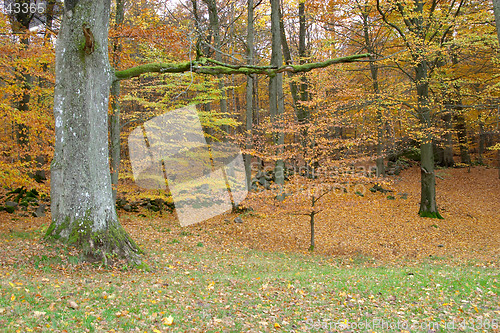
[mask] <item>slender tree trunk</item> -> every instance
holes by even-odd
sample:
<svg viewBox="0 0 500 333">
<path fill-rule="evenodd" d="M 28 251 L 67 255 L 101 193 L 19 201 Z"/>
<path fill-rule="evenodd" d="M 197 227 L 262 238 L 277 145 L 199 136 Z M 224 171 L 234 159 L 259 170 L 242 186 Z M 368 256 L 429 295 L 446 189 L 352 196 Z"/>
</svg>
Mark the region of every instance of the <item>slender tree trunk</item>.
<svg viewBox="0 0 500 333">
<path fill-rule="evenodd" d="M 478 163 L 482 165 L 483 163 L 483 157 L 485 146 L 485 138 L 484 127 L 484 123 L 481 116 L 480 115 L 478 120 L 479 124 L 479 133 L 478 137 L 479 141 L 478 154 Z"/>
<path fill-rule="evenodd" d="M 210 25 L 210 30 L 213 37 L 213 46 L 215 49 L 215 59 L 218 61 L 222 61 L 221 45 L 220 34 L 220 27 L 216 0 L 203 0 L 207 5 L 208 9 Z M 218 85 L 221 93 L 220 105 L 221 113 L 227 116 L 228 111 L 227 102 L 227 98 L 224 84 L 223 79 L 223 75 L 218 75 L 219 81 Z M 226 128 L 226 133 L 228 133 L 228 128 Z"/>
<path fill-rule="evenodd" d="M 287 40 L 286 35 L 282 14 L 280 9 L 280 37 L 283 56 L 286 64 L 289 65 L 293 64 L 291 53 Z M 293 106 L 299 120 L 300 122 L 300 116 L 298 111 L 299 97 L 298 88 L 296 83 L 294 80 L 290 80 L 290 90 L 293 102 Z M 288 71 L 287 75 L 290 79 L 295 75 Z"/>
<path fill-rule="evenodd" d="M 493 0 L 494 13 L 496 26 L 497 32 L 497 37 L 500 44 L 500 0 Z M 498 160 L 499 176 L 499 180 L 500 178 L 500 151 L 499 149 L 497 153 L 498 155 Z"/>
<path fill-rule="evenodd" d="M 451 122 L 452 118 L 451 111 L 449 110 L 443 114 L 442 119 L 444 123 L 444 127 L 445 133 L 442 139 L 436 141 L 435 147 L 436 151 L 437 159 L 436 164 L 445 167 L 454 167 L 453 151 L 452 128 Z"/>
<path fill-rule="evenodd" d="M 110 117 L 110 153 L 111 175 L 113 198 L 114 202 L 116 202 L 119 177 L 119 172 L 121 157 L 121 138 L 120 113 L 121 111 L 119 99 L 120 95 L 120 81 L 113 81 L 111 89 L 111 99 L 112 111 Z M 124 18 L 124 10 L 125 0 L 116 0 L 116 8 L 115 27 L 118 27 L 123 24 Z M 120 64 L 120 54 L 122 50 L 121 44 L 118 38 L 114 40 L 113 47 L 113 68 L 117 69 Z"/>
<path fill-rule="evenodd" d="M 500 43 L 500 0 L 492 0 L 493 4 L 494 13 L 496 26 L 497 33 L 497 37 Z"/>
<path fill-rule="evenodd" d="M 377 141 L 376 152 L 377 156 L 376 163 L 376 173 L 377 177 L 381 176 L 385 176 L 385 166 L 383 153 L 384 151 L 384 125 L 383 116 L 381 108 L 382 106 L 378 104 L 376 112 L 377 128 Z M 370 56 L 370 61 L 369 65 L 372 82 L 373 91 L 377 99 L 377 103 L 380 103 L 379 99 L 380 97 L 380 90 L 378 78 L 378 73 L 379 67 L 374 63 L 375 59 L 374 56 Z M 366 50 L 371 54 L 375 54 L 375 49 L 369 32 L 368 13 L 367 10 L 362 13 L 363 23 L 363 32 Z"/>
<path fill-rule="evenodd" d="M 457 106 L 457 113 L 455 116 L 455 130 L 457 134 L 460 152 L 460 159 L 461 163 L 470 165 L 471 161 L 469 152 L 469 148 L 465 118 L 462 112 L 462 108 Z"/>
<path fill-rule="evenodd" d="M 252 75 L 247 75 L 246 96 L 246 149 L 249 150 L 253 147 L 252 142 L 252 136 L 253 116 L 254 110 L 253 106 L 254 90 L 254 80 Z M 254 19 L 253 0 L 248 0 L 247 17 L 247 48 L 248 56 L 247 63 L 252 66 L 254 62 L 254 30 L 253 25 Z M 250 189 L 252 179 L 251 168 L 251 154 L 246 153 L 245 156 L 245 168 L 247 183 L 247 188 Z"/>
<path fill-rule="evenodd" d="M 314 251 L 315 247 L 315 216 L 317 212 L 314 209 L 316 202 L 320 198 L 315 198 L 314 194 L 313 196 L 312 194 L 311 203 L 311 212 L 309 213 L 310 219 L 310 244 L 309 251 Z"/>
<path fill-rule="evenodd" d="M 314 211 L 310 213 L 310 244 L 309 251 L 314 251 L 315 245 L 315 213 Z"/>
<path fill-rule="evenodd" d="M 299 64 L 303 65 L 306 61 L 305 58 L 309 55 L 306 43 L 307 26 L 306 22 L 305 7 L 305 1 L 299 1 L 299 50 Z M 309 83 L 305 74 L 302 74 L 300 78 L 299 93 L 300 97 L 300 101 L 304 102 L 310 100 L 309 93 Z M 298 108 L 298 118 L 300 122 L 303 122 L 310 118 L 310 112 L 309 107 L 303 104 L 299 103 Z"/>
<path fill-rule="evenodd" d="M 116 81 L 112 83 L 111 90 L 111 100 L 112 112 L 110 116 L 110 162 L 111 174 L 112 188 L 113 200 L 116 204 L 118 186 L 119 176 L 119 172 L 121 157 L 121 136 L 120 115 L 121 109 L 119 100 L 120 92 L 120 81 Z"/>
<path fill-rule="evenodd" d="M 26 35 L 29 31 L 32 16 L 27 12 L 21 11 L 14 14 L 14 18 L 11 22 L 11 28 L 14 33 L 20 35 L 20 43 L 21 49 L 26 50 L 30 47 L 30 40 Z M 21 113 L 28 113 L 30 108 L 31 91 L 33 82 L 32 76 L 22 69 L 18 74 L 17 72 L 17 77 L 21 84 L 21 97 L 16 106 Z M 18 145 L 21 147 L 21 150 L 26 149 L 29 143 L 29 127 L 23 123 L 16 123 L 16 137 Z M 29 158 L 24 150 L 21 154 L 21 159 Z M 22 5 L 22 1 L 17 1 L 17 3 Z"/>
<path fill-rule="evenodd" d="M 109 163 L 107 122 L 108 118 L 109 89 L 114 77 L 113 72 L 108 60 L 108 33 L 110 6 L 110 0 L 79 0 L 66 5 L 56 47 L 56 82 L 54 96 L 55 138 L 55 151 L 51 169 L 51 198 L 52 222 L 46 233 L 47 239 L 55 239 L 82 249 L 87 259 L 107 260 L 114 257 L 124 258 L 136 264 L 140 263 L 139 250 L 119 223 L 113 200 Z"/>
<path fill-rule="evenodd" d="M 277 147 L 276 155 L 281 155 L 284 143 L 284 134 L 282 130 L 282 118 L 284 111 L 284 100 L 282 84 L 282 73 L 278 73 L 275 75 L 270 77 L 269 89 L 270 109 L 271 116 L 274 127 L 277 131 L 275 140 Z M 271 22 L 272 44 L 271 66 L 280 67 L 282 64 L 281 37 L 279 23 L 280 18 L 279 11 L 279 0 L 271 0 Z M 281 159 L 277 159 L 275 167 L 275 181 L 278 187 L 277 199 L 281 201 L 284 199 L 284 161 Z"/>
<path fill-rule="evenodd" d="M 425 217 L 442 218 L 437 209 L 436 198 L 435 180 L 433 147 L 431 134 L 424 134 L 421 145 L 421 198 L 419 215 Z M 429 89 L 428 79 L 427 75 L 428 71 L 427 63 L 424 58 L 418 64 L 416 68 L 416 75 L 418 102 L 418 107 L 421 125 L 424 130 L 430 126 Z"/>
<path fill-rule="evenodd" d="M 497 152 L 497 156 L 498 168 L 498 176 L 500 180 L 500 148 Z"/>
<path fill-rule="evenodd" d="M 309 86 L 306 75 L 302 74 L 300 78 L 300 85 L 291 79 L 290 84 L 290 88 L 293 101 L 293 106 L 296 113 L 299 123 L 302 123 L 308 119 L 310 111 L 308 107 L 299 102 L 309 100 L 308 90 Z M 308 56 L 306 41 L 307 28 L 305 14 L 305 3 L 300 0 L 299 5 L 299 64 L 304 64 L 305 62 L 304 58 Z M 286 64 L 293 64 L 291 53 L 286 37 L 286 34 L 282 14 L 280 9 L 280 34 L 283 56 Z M 293 78 L 294 74 L 289 72 L 288 76 Z"/>
</svg>

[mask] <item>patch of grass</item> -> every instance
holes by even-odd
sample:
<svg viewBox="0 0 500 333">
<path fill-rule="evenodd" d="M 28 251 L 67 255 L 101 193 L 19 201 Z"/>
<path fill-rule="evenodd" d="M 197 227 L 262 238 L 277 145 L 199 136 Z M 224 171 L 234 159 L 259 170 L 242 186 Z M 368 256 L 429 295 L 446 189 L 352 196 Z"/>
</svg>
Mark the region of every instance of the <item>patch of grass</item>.
<svg viewBox="0 0 500 333">
<path fill-rule="evenodd" d="M 0 235 L 4 238 L 17 239 L 21 239 L 25 240 L 30 239 L 34 239 L 38 237 L 37 233 L 36 233 L 32 231 L 14 230 L 10 230 L 9 232 L 3 233 Z"/>
<path fill-rule="evenodd" d="M 377 323 L 408 325 L 408 331 L 422 332 L 424 325 L 435 323 L 432 330 L 439 332 L 451 331 L 443 324 L 470 322 L 495 325 L 494 318 L 498 318 L 500 273 L 495 265 L 487 266 L 477 263 L 452 265 L 442 257 L 404 265 L 385 262 L 381 265 L 376 259 L 361 254 L 344 258 L 313 254 L 273 253 L 239 249 L 219 251 L 207 247 L 202 249 L 190 247 L 190 251 L 176 250 L 180 247 L 147 252 L 146 259 L 151 265 L 151 271 L 132 269 L 104 269 L 87 266 L 70 274 L 72 266 L 61 267 L 61 262 L 69 261 L 63 249 L 47 246 L 46 253 L 34 257 L 40 267 L 55 267 L 49 271 L 34 271 L 28 266 L 13 269 L 11 265 L 0 271 L 0 325 L 9 332 L 34 330 L 38 327 L 75 332 L 128 331 L 135 329 L 142 331 L 197 332 L 266 332 L 278 330 L 285 332 L 313 332 L 346 331 L 342 324 Z M 477 326 L 463 326 L 462 332 L 478 332 Z M 377 327 L 368 331 L 395 332 L 400 330 Z M 68 306 L 69 299 L 79 304 L 77 310 Z M 35 317 L 34 311 L 45 312 Z M 170 315 L 174 322 L 169 325 Z"/>
</svg>

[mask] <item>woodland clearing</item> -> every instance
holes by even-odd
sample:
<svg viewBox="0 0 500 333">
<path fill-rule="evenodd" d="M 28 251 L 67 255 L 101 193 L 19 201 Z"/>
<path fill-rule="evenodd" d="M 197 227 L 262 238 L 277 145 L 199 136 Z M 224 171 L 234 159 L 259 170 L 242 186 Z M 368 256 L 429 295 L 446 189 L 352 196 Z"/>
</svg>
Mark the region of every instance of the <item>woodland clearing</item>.
<svg viewBox="0 0 500 333">
<path fill-rule="evenodd" d="M 120 221 L 143 250 L 149 270 L 132 269 L 125 263 L 105 268 L 100 264 L 80 263 L 76 252 L 57 245 L 40 242 L 40 238 L 49 223 L 49 218 L 16 218 L 2 211 L 0 241 L 0 324 L 8 332 L 45 331 L 145 331 L 236 332 L 289 331 L 306 332 L 343 331 L 362 322 L 367 325 L 400 324 L 397 328 L 371 327 L 374 332 L 405 331 L 448 331 L 453 324 L 465 331 L 498 332 L 499 302 L 500 186 L 495 169 L 476 167 L 469 174 L 466 169 L 438 169 L 438 201 L 445 220 L 420 218 L 414 211 L 418 200 L 418 168 L 405 170 L 392 186 L 394 199 L 388 199 L 386 194 L 368 192 L 362 197 L 349 193 L 328 197 L 332 207 L 318 215 L 316 250 L 313 254 L 306 251 L 308 240 L 308 217 L 288 214 L 283 210 L 254 207 L 254 211 L 242 215 L 244 223 L 234 223 L 235 214 L 226 214 L 203 223 L 181 228 L 172 214 L 145 212 L 146 217 L 121 213 Z M 407 199 L 402 199 L 400 193 L 407 193 Z"/>
</svg>

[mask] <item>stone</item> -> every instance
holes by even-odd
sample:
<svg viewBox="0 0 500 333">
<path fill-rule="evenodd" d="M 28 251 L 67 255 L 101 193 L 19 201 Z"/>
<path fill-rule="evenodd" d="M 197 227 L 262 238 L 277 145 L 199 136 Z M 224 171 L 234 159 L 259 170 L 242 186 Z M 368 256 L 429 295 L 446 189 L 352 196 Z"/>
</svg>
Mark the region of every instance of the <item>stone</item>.
<svg viewBox="0 0 500 333">
<path fill-rule="evenodd" d="M 41 204 L 41 205 L 37 207 L 36 211 L 34 212 L 34 216 L 37 217 L 41 217 L 45 216 L 45 210 L 46 206 L 43 204 Z"/>
<path fill-rule="evenodd" d="M 235 223 L 243 223 L 243 222 L 242 218 L 238 216 L 238 218 L 237 216 L 234 220 Z"/>
</svg>

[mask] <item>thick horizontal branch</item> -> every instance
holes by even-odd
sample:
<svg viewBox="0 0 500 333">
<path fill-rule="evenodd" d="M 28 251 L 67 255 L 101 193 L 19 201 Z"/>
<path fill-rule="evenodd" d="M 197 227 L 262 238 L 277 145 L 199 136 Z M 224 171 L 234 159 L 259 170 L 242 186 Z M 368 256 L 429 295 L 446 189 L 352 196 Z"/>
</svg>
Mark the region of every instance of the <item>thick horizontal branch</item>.
<svg viewBox="0 0 500 333">
<path fill-rule="evenodd" d="M 148 73 L 180 73 L 192 71 L 196 73 L 212 75 L 231 74 L 240 74 L 244 75 L 259 74 L 270 76 L 274 76 L 279 73 L 285 72 L 300 73 L 308 72 L 315 69 L 328 67 L 335 64 L 355 62 L 363 58 L 367 58 L 371 56 L 370 54 L 359 54 L 328 60 L 321 62 L 298 65 L 288 65 L 280 67 L 263 66 L 231 65 L 216 61 L 212 59 L 202 58 L 196 61 L 191 62 L 169 63 L 155 63 L 147 64 L 120 71 L 115 72 L 116 80 L 123 80 L 135 77 Z"/>
</svg>

